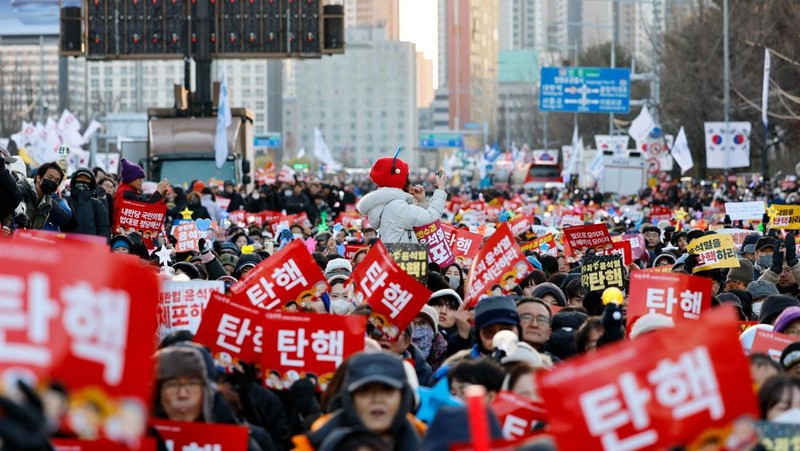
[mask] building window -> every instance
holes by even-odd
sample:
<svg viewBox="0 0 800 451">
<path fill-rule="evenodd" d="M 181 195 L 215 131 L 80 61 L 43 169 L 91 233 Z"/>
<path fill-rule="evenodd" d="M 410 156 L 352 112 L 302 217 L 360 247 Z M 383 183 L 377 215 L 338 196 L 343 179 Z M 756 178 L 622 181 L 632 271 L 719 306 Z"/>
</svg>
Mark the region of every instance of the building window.
<svg viewBox="0 0 800 451">
<path fill-rule="evenodd" d="M 120 86 L 123 87 L 127 87 L 128 81 L 126 78 L 124 78 L 120 80 Z"/>
<path fill-rule="evenodd" d="M 104 81 L 104 86 L 107 87 L 112 87 L 113 83 L 113 79 L 109 78 L 106 78 Z"/>
<path fill-rule="evenodd" d="M 99 88 L 99 80 L 97 79 L 92 79 L 91 82 L 91 87 L 94 88 Z M 93 94 L 96 94 L 96 92 L 93 92 Z"/>
<path fill-rule="evenodd" d="M 90 70 L 91 75 L 95 76 L 99 75 L 99 68 L 97 67 L 92 67 Z"/>
<path fill-rule="evenodd" d="M 104 70 L 104 75 L 108 76 L 112 75 L 113 70 L 112 67 L 105 67 Z"/>
</svg>

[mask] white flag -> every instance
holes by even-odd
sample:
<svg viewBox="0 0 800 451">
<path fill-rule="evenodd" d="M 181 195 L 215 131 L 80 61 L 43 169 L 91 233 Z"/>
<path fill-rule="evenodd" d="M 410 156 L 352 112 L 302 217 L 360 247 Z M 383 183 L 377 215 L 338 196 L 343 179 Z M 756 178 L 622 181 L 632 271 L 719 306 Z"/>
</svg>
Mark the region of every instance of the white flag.
<svg viewBox="0 0 800 451">
<path fill-rule="evenodd" d="M 614 156 L 625 155 L 627 150 L 630 138 L 628 135 L 618 135 L 614 136 L 610 135 L 595 135 L 595 144 L 597 149 L 603 151 L 613 151 Z"/>
<path fill-rule="evenodd" d="M 314 156 L 321 162 L 327 166 L 327 169 L 333 170 L 337 170 L 341 169 L 341 165 L 335 161 L 325 141 L 319 128 L 315 127 L 314 132 L 315 137 L 314 148 Z"/>
<path fill-rule="evenodd" d="M 750 143 L 749 138 L 751 130 L 751 122 L 745 122 L 723 122 L 705 122 L 706 164 L 708 168 L 726 169 L 750 166 Z"/>
<path fill-rule="evenodd" d="M 628 134 L 637 142 L 644 140 L 647 136 L 656 126 L 656 124 L 647 107 L 648 106 L 644 106 L 639 114 L 633 121 L 629 129 Z"/>
<path fill-rule="evenodd" d="M 674 142 L 671 151 L 672 156 L 681 168 L 681 175 L 693 167 L 693 160 L 692 156 L 685 133 L 685 131 L 682 126 Z"/>
<path fill-rule="evenodd" d="M 602 176 L 604 172 L 604 156 L 602 151 L 598 149 L 596 152 L 596 156 L 588 169 L 588 172 L 594 179 L 599 181 Z"/>
<path fill-rule="evenodd" d="M 58 122 L 58 129 L 62 131 L 68 131 L 77 132 L 81 129 L 81 124 L 77 117 L 73 114 L 66 108 L 62 113 Z"/>
<path fill-rule="evenodd" d="M 300 159 L 305 157 L 306 153 L 306 151 L 304 147 L 303 147 L 299 149 L 297 153 L 296 158 Z"/>
<path fill-rule="evenodd" d="M 215 140 L 214 142 L 216 167 L 219 169 L 223 166 L 227 158 L 229 152 L 228 148 L 227 129 L 232 123 L 228 92 L 226 72 L 222 69 L 217 116 Z"/>
<path fill-rule="evenodd" d="M 769 49 L 765 48 L 764 70 L 763 75 L 762 98 L 762 123 L 766 130 L 768 123 L 768 108 L 769 86 L 769 79 L 771 66 L 770 53 Z"/>
<path fill-rule="evenodd" d="M 81 139 L 83 144 L 85 144 L 89 142 L 102 125 L 101 123 L 95 120 L 92 120 L 89 125 L 84 132 Z"/>
</svg>

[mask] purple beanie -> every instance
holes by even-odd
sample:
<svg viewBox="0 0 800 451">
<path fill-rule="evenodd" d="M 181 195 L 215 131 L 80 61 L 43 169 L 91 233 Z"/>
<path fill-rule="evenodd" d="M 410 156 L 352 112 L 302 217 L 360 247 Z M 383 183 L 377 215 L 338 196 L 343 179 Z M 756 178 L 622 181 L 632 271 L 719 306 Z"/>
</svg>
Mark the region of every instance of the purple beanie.
<svg viewBox="0 0 800 451">
<path fill-rule="evenodd" d="M 785 309 L 777 318 L 773 329 L 775 332 L 782 333 L 788 328 L 790 324 L 796 321 L 800 320 L 800 307 L 794 306 Z"/>
<path fill-rule="evenodd" d="M 127 184 L 139 178 L 144 178 L 145 174 L 142 168 L 134 163 L 131 163 L 127 160 L 123 158 L 121 161 L 121 169 L 120 173 L 122 182 Z"/>
</svg>

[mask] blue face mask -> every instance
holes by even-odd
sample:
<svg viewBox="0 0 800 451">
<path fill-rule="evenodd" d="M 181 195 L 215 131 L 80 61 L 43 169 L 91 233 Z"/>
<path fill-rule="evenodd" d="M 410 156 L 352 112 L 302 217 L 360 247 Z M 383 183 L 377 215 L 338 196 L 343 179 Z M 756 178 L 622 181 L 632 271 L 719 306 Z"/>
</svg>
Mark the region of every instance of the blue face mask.
<svg viewBox="0 0 800 451">
<path fill-rule="evenodd" d="M 772 265 L 772 261 L 773 259 L 771 255 L 767 255 L 759 257 L 758 261 L 759 265 L 763 268 L 768 268 Z"/>
<path fill-rule="evenodd" d="M 429 325 L 425 324 L 423 325 L 415 326 L 413 331 L 412 338 L 413 343 L 418 347 L 426 359 L 427 359 L 431 351 L 435 334 L 435 332 Z"/>
</svg>

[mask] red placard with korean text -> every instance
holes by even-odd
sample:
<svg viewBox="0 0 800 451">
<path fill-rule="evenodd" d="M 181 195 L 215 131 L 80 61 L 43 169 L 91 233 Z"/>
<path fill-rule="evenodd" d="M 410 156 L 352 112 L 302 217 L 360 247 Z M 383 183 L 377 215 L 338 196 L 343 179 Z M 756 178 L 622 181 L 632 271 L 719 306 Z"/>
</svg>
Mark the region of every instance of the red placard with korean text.
<svg viewBox="0 0 800 451">
<path fill-rule="evenodd" d="M 279 218 L 272 219 L 268 222 L 270 229 L 275 237 L 282 229 L 290 229 L 295 223 L 296 215 L 287 215 Z"/>
<path fill-rule="evenodd" d="M 413 320 L 430 298 L 431 292 L 413 277 L 408 274 L 394 261 L 383 243 L 380 241 L 373 245 L 363 261 L 355 269 L 348 284 L 352 285 L 356 305 L 368 303 L 374 311 L 369 321 L 390 340 L 395 340 L 399 335 Z"/>
<path fill-rule="evenodd" d="M 194 341 L 208 347 L 218 363 L 227 368 L 240 360 L 247 362 L 260 362 L 262 347 L 263 328 L 262 323 L 264 311 L 255 307 L 249 307 L 235 303 L 227 296 L 214 292 L 209 301 L 200 324 L 195 335 Z"/>
<path fill-rule="evenodd" d="M 201 322 L 204 310 L 213 292 L 224 293 L 225 287 L 222 281 L 191 280 L 187 282 L 167 281 L 161 282 L 158 298 L 157 316 L 158 320 L 158 335 L 161 340 L 170 333 L 180 330 L 185 330 L 196 333 Z"/>
<path fill-rule="evenodd" d="M 676 328 L 649 333 L 631 341 L 621 341 L 559 365 L 551 372 L 537 372 L 537 384 L 548 414 L 548 423 L 557 440 L 559 449 L 582 449 L 603 450 L 666 449 L 689 443 L 707 429 L 725 427 L 743 416 L 757 417 L 758 411 L 753 393 L 748 361 L 742 351 L 735 328 L 737 321 L 732 309 L 718 308 L 703 316 L 703 327 L 688 323 L 678 324 Z"/>
<path fill-rule="evenodd" d="M 612 241 L 611 248 L 601 252 L 598 252 L 599 255 L 611 255 L 618 254 L 623 256 L 623 264 L 627 266 L 633 263 L 632 248 L 630 241 Z"/>
<path fill-rule="evenodd" d="M 153 374 L 152 354 L 154 350 L 153 337 L 156 330 L 156 302 L 158 294 L 158 281 L 155 273 L 139 266 L 137 259 L 110 253 L 101 247 L 66 241 L 55 246 L 30 239 L 0 239 L 0 254 L 4 263 L 0 266 L 0 318 L 0 380 L 4 386 L 22 376 L 34 386 L 56 380 L 64 385 L 70 398 L 64 429 L 81 438 L 109 438 L 119 442 L 134 443 L 142 435 L 152 400 L 150 386 Z M 103 406 L 95 422 L 73 422 L 87 409 L 95 409 L 99 402 Z M 130 428 L 116 428 L 122 418 L 133 424 Z M 18 388 L 5 386 L 0 391 L 7 393 Z"/>
<path fill-rule="evenodd" d="M 366 246 L 360 245 L 345 245 L 345 253 L 344 257 L 349 260 L 352 261 L 359 250 L 360 250 L 367 247 Z"/>
<path fill-rule="evenodd" d="M 152 419 L 149 423 L 158 433 L 164 441 L 167 449 L 177 451 L 248 451 L 249 431 L 246 426 L 239 426 L 200 422 L 183 422 Z"/>
<path fill-rule="evenodd" d="M 425 244 L 428 248 L 428 260 L 439 265 L 440 268 L 446 268 L 455 262 L 455 257 L 444 233 L 441 223 L 438 220 L 423 227 L 414 227 L 416 236 L 420 244 Z"/>
<path fill-rule="evenodd" d="M 504 438 L 508 440 L 521 438 L 530 435 L 536 423 L 546 421 L 546 412 L 543 405 L 509 391 L 500 391 L 491 404 L 491 408 L 497 417 L 500 423 Z M 534 377 L 530 373 L 524 377 Z"/>
<path fill-rule="evenodd" d="M 260 263 L 241 280 L 230 288 L 231 296 L 234 301 L 247 306 L 255 306 L 268 310 L 274 310 L 293 300 L 299 304 L 318 298 L 330 288 L 321 270 L 301 240 L 293 240 L 280 251 Z"/>
<path fill-rule="evenodd" d="M 228 219 L 234 224 L 239 224 L 246 225 L 246 216 L 249 214 L 244 210 L 236 210 L 228 213 Z"/>
<path fill-rule="evenodd" d="M 155 438 L 146 437 L 137 445 L 129 446 L 125 444 L 118 443 L 103 439 L 101 440 L 90 440 L 68 439 L 56 438 L 50 439 L 55 451 L 154 451 L 158 450 Z"/>
<path fill-rule="evenodd" d="M 145 243 L 148 248 L 152 248 L 152 240 L 156 238 L 162 230 L 166 209 L 166 204 L 162 203 L 147 203 L 134 201 L 123 199 L 120 203 L 119 207 L 115 206 L 116 217 L 114 217 L 112 234 L 127 234 L 134 231 L 141 234 Z"/>
<path fill-rule="evenodd" d="M 640 260 L 649 259 L 649 255 L 646 246 L 646 242 L 643 235 L 640 233 L 627 233 L 622 235 L 618 235 L 612 238 L 612 241 L 625 241 L 629 242 L 631 246 L 632 258 L 635 260 Z"/>
<path fill-rule="evenodd" d="M 203 237 L 194 220 L 188 222 L 184 222 L 173 226 L 170 234 L 176 238 L 175 251 L 179 253 L 184 252 L 199 251 L 198 240 Z"/>
<path fill-rule="evenodd" d="M 647 313 L 657 313 L 671 317 L 676 324 L 688 320 L 698 320 L 701 314 L 711 308 L 711 299 L 712 281 L 708 278 L 677 273 L 655 273 L 643 271 L 633 271 L 630 275 L 627 320 L 628 330 L 638 318 Z"/>
<path fill-rule="evenodd" d="M 756 329 L 750 353 L 761 353 L 769 355 L 774 361 L 779 361 L 782 351 L 790 344 L 798 340 L 796 337 L 762 329 Z"/>
<path fill-rule="evenodd" d="M 583 255 L 587 249 L 604 250 L 611 248 L 611 238 L 606 225 L 602 224 L 594 224 L 568 227 L 563 229 L 564 252 L 567 257 L 579 257 Z"/>
<path fill-rule="evenodd" d="M 546 254 L 556 256 L 558 252 L 557 244 L 554 236 L 551 232 L 543 236 L 526 243 L 526 247 L 529 246 L 532 251 L 542 254 Z M 525 250 L 524 246 L 522 249 Z"/>
<path fill-rule="evenodd" d="M 669 221 L 671 220 L 673 213 L 671 209 L 665 206 L 656 205 L 651 207 L 650 211 L 648 216 L 651 223 L 654 221 L 657 222 L 664 220 Z"/>
<path fill-rule="evenodd" d="M 311 375 L 316 376 L 319 389 L 324 391 L 335 371 L 347 357 L 364 349 L 366 317 L 358 315 L 331 315 L 308 313 L 269 312 L 264 314 L 263 324 L 264 332 L 263 342 L 270 344 L 263 349 L 261 361 L 265 386 L 272 389 L 289 389 L 296 380 Z"/>
<path fill-rule="evenodd" d="M 475 233 L 463 228 L 456 228 L 451 226 L 443 225 L 446 236 L 448 233 L 448 227 L 453 231 L 448 239 L 457 263 L 463 268 L 468 267 L 476 255 L 477 255 L 483 241 L 483 235 Z"/>
<path fill-rule="evenodd" d="M 361 224 L 361 215 L 356 211 L 351 212 L 343 212 L 339 214 L 336 222 L 341 223 L 343 227 L 348 230 L 352 228 L 359 228 Z"/>
<path fill-rule="evenodd" d="M 502 223 L 479 251 L 471 266 L 467 280 L 467 288 L 465 294 L 465 301 L 470 305 L 476 304 L 480 298 L 490 295 L 493 287 L 497 285 L 503 293 L 508 293 L 534 269 L 527 260 L 515 240 L 507 223 Z"/>
<path fill-rule="evenodd" d="M 44 230 L 30 229 L 16 229 L 11 236 L 35 240 L 56 245 L 63 241 L 71 241 L 97 245 L 107 250 L 107 238 L 102 236 L 79 234 L 74 234 Z"/>
<path fill-rule="evenodd" d="M 533 225 L 533 221 L 531 217 L 523 215 L 518 215 L 509 221 L 509 225 L 514 236 L 519 236 L 527 232 L 531 231 L 531 226 Z"/>
</svg>

